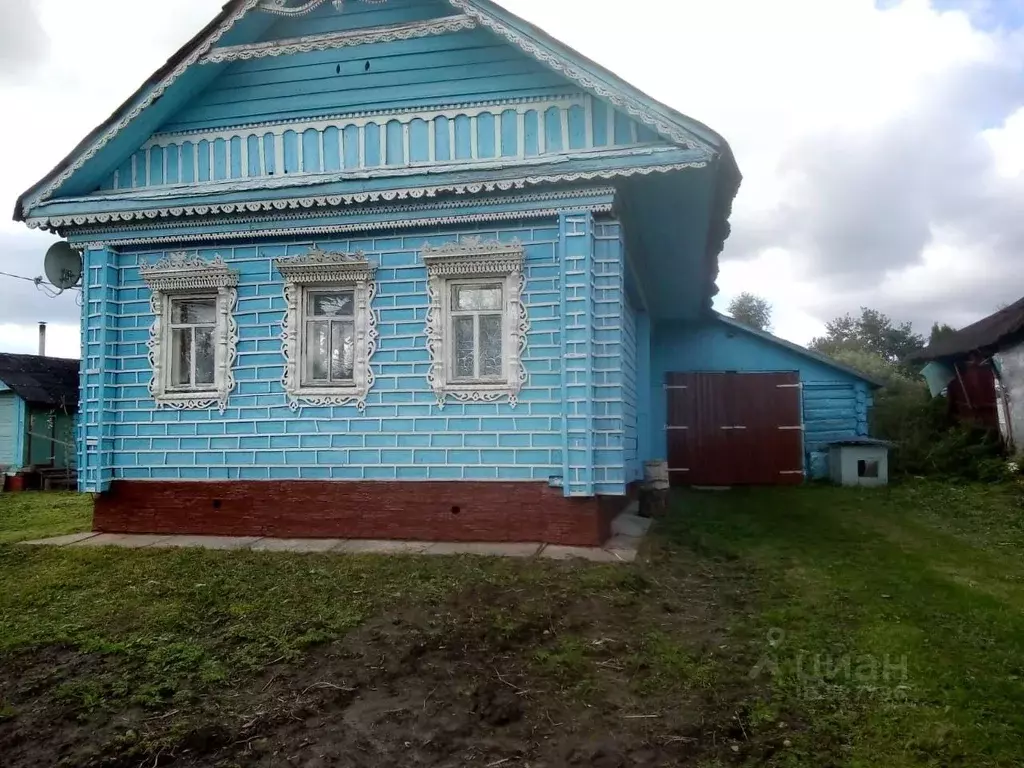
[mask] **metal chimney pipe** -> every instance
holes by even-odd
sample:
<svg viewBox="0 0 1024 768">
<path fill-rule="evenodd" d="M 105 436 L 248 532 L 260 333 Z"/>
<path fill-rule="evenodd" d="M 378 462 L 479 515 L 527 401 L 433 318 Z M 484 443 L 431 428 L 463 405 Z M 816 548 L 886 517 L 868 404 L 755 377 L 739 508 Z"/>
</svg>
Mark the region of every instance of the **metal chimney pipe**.
<svg viewBox="0 0 1024 768">
<path fill-rule="evenodd" d="M 44 357 L 46 356 L 46 337 L 47 323 L 43 322 L 39 322 L 39 331 L 38 352 L 39 356 Z"/>
</svg>

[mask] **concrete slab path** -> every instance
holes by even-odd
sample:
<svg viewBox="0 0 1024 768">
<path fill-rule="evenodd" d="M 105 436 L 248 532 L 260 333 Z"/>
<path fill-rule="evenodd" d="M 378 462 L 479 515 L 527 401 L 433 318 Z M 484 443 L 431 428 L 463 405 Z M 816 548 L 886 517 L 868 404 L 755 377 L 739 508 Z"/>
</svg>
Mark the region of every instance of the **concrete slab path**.
<svg viewBox="0 0 1024 768">
<path fill-rule="evenodd" d="M 211 550 L 304 553 L 419 555 L 445 556 L 464 555 L 561 560 L 579 559 L 603 563 L 630 563 L 636 560 L 640 544 L 652 521 L 627 514 L 618 517 L 613 525 L 614 537 L 602 548 L 572 547 L 531 543 L 490 543 L 420 542 L 381 540 L 288 539 L 178 535 L 144 535 L 84 533 L 26 542 L 25 545 L 67 547 L 115 547 L 131 549 L 154 548 L 199 548 Z"/>
</svg>

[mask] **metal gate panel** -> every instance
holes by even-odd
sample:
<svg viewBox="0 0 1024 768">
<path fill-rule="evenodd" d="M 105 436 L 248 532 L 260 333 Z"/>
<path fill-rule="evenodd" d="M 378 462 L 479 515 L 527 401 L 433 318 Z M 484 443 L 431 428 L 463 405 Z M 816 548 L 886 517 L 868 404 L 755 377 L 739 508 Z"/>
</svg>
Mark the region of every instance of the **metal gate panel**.
<svg viewBox="0 0 1024 768">
<path fill-rule="evenodd" d="M 668 449 L 671 481 L 675 485 L 765 485 L 798 484 L 803 482 L 802 392 L 798 373 L 755 374 L 721 373 L 669 374 L 666 380 Z"/>
</svg>

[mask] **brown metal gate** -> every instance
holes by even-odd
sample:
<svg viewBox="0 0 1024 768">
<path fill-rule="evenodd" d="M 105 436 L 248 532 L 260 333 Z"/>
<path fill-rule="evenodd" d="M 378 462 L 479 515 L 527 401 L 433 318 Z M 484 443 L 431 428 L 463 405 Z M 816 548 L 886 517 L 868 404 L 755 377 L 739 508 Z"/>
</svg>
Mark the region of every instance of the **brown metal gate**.
<svg viewBox="0 0 1024 768">
<path fill-rule="evenodd" d="M 753 374 L 723 373 L 668 374 L 666 383 L 668 402 L 668 454 L 672 484 L 719 486 L 800 484 L 803 480 L 803 451 L 802 400 L 799 373 Z"/>
</svg>

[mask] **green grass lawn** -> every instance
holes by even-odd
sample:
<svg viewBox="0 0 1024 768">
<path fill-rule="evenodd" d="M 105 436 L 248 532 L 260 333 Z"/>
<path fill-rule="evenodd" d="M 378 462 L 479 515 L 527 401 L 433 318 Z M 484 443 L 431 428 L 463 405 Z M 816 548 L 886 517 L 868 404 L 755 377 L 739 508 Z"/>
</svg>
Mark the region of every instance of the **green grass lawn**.
<svg viewBox="0 0 1024 768">
<path fill-rule="evenodd" d="M 7 544 L 86 531 L 90 530 L 92 515 L 92 500 L 90 496 L 73 493 L 0 493 L 0 544 Z"/>
<path fill-rule="evenodd" d="M 1024 509 L 1017 487 L 952 486 L 919 482 L 871 492 L 816 488 L 681 494 L 635 567 L 467 558 L 301 556 L 276 554 L 23 547 L 12 542 L 88 529 L 88 501 L 72 495 L 0 495 L 0 753 L 3 765 L 488 765 L 901 766 L 1016 766 L 1024 759 Z"/>
<path fill-rule="evenodd" d="M 764 657 L 761 670 L 771 681 L 772 699 L 804 712 L 811 744 L 839 746 L 828 759 L 850 766 L 957 765 L 983 766 L 1024 765 L 1024 492 L 1005 486 L 956 486 L 916 483 L 879 491 L 849 491 L 830 488 L 742 492 L 684 497 L 682 504 L 690 510 L 671 518 L 663 535 L 710 557 L 737 557 L 754 567 L 760 587 L 757 615 L 742 618 L 743 631 L 760 640 Z M 828 764 L 822 754 L 816 764 L 809 751 L 806 762 L 795 760 L 794 765 Z"/>
</svg>

